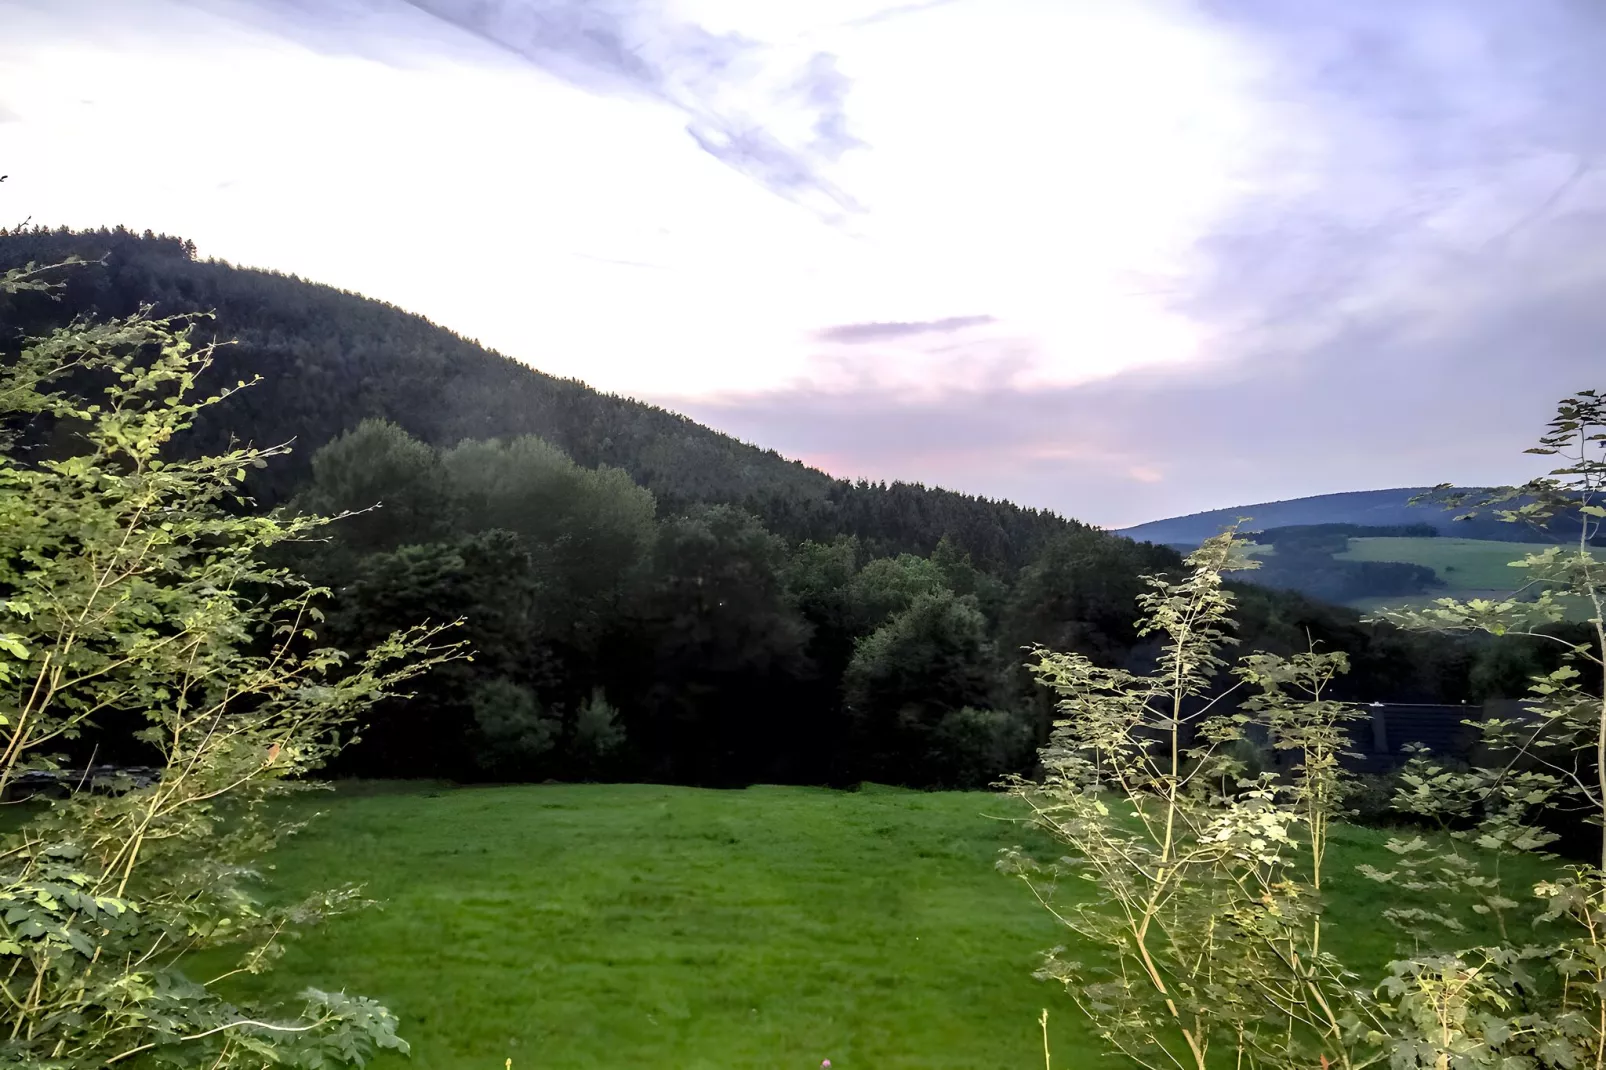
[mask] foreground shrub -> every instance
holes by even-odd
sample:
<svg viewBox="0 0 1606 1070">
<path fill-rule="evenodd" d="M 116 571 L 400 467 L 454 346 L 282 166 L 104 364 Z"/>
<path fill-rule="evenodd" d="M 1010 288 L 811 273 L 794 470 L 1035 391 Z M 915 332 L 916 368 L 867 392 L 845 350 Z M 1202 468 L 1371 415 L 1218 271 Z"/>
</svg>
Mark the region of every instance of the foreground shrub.
<svg viewBox="0 0 1606 1070">
<path fill-rule="evenodd" d="M 317 590 L 260 561 L 268 547 L 309 534 L 325 520 L 248 516 L 239 484 L 282 450 L 247 448 L 190 461 L 173 456 L 170 442 L 212 398 L 190 401 L 195 376 L 208 365 L 211 348 L 193 349 L 182 326 L 144 312 L 121 320 L 74 325 L 30 341 L 0 368 L 0 791 L 24 777 L 108 752 L 155 767 L 154 777 L 51 799 L 0 838 L 0 1065 L 11 1067 L 332 1065 L 359 1062 L 375 1048 L 406 1049 L 386 1008 L 359 996 L 308 990 L 287 1007 L 234 1005 L 218 988 L 231 974 L 264 972 L 296 929 L 362 903 L 356 888 L 336 889 L 284 907 L 267 908 L 253 895 L 255 861 L 291 828 L 273 823 L 264 802 L 311 786 L 302 779 L 349 739 L 356 716 L 423 670 L 458 653 L 431 627 L 397 633 L 356 659 L 316 645 Z M 42 270 L 30 268 L 0 275 L 0 299 L 49 296 Z M 235 965 L 213 977 L 193 972 L 197 952 L 233 948 Z"/>
<path fill-rule="evenodd" d="M 1558 518 L 1576 520 L 1579 543 L 1529 555 L 1513 565 L 1526 572 L 1530 588 L 1502 601 L 1441 599 L 1431 609 L 1378 615 L 1405 628 L 1525 635 L 1566 644 L 1562 667 L 1533 679 L 1527 716 L 1477 723 L 1491 767 L 1455 768 L 1418 754 L 1398 777 L 1390 807 L 1414 821 L 1439 824 L 1445 835 L 1391 839 L 1392 869 L 1361 868 L 1377 884 L 1382 917 L 1400 929 L 1402 952 L 1383 977 L 1362 978 L 1323 942 L 1323 881 L 1328 829 L 1357 791 L 1341 762 L 1354 707 L 1324 697 L 1346 659 L 1314 649 L 1290 659 L 1255 654 L 1228 664 L 1233 598 L 1221 585 L 1224 572 L 1251 567 L 1232 529 L 1200 546 L 1183 578 L 1151 577 L 1140 630 L 1165 640 L 1158 666 L 1147 675 L 1103 668 L 1078 655 L 1039 650 L 1032 670 L 1058 694 L 1061 717 L 1042 756 L 1043 782 L 1012 781 L 1009 789 L 1032 807 L 1034 822 L 1065 845 L 1067 857 L 1047 866 L 1011 849 L 999 864 L 1024 880 L 1060 921 L 1080 936 L 1090 962 L 1051 952 L 1039 976 L 1060 980 L 1110 1049 L 1145 1067 L 1274 1067 L 1599 1068 L 1606 1064 L 1606 706 L 1600 675 L 1606 660 L 1606 566 L 1588 551 L 1606 511 L 1598 502 L 1606 469 L 1606 401 L 1588 391 L 1565 401 L 1535 453 L 1564 455 L 1566 463 L 1547 478 L 1485 496 L 1478 506 L 1517 503 L 1498 517 L 1554 531 Z M 1527 888 L 1508 890 L 1479 864 L 1481 854 L 1540 853 L 1557 839 L 1539 820 L 1558 810 L 1583 811 L 1593 823 L 1596 861 Z M 1568 599 L 1591 606 L 1594 641 L 1573 645 L 1546 630 L 1564 617 Z M 1242 742 L 1250 733 L 1289 758 L 1287 775 L 1247 769 Z M 1055 897 L 1060 883 L 1073 877 L 1083 893 L 1067 906 Z M 1378 812 L 1375 785 L 1359 801 Z M 1498 931 L 1491 943 L 1468 934 Z"/>
</svg>

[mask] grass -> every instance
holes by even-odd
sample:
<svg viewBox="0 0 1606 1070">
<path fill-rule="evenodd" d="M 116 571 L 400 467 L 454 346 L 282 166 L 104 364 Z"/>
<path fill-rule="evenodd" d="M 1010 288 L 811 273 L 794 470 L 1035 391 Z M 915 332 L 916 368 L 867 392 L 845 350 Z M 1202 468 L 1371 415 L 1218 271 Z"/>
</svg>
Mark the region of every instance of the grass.
<svg viewBox="0 0 1606 1070">
<path fill-rule="evenodd" d="M 1384 537 L 1351 539 L 1349 551 L 1336 556 L 1347 560 L 1413 563 L 1433 568 L 1450 590 L 1510 592 L 1525 581 L 1523 571 L 1509 567 L 1509 563 L 1553 545 L 1549 543 L 1525 543 L 1443 537 L 1429 538 Z"/>
<path fill-rule="evenodd" d="M 1368 611 L 1384 608 L 1429 606 L 1437 598 L 1451 597 L 1463 600 L 1475 598 L 1505 599 L 1526 582 L 1526 574 L 1508 566 L 1511 562 L 1554 545 L 1549 543 L 1525 543 L 1442 537 L 1429 538 L 1381 537 L 1351 539 L 1349 551 L 1334 556 L 1344 560 L 1411 563 L 1432 568 L 1445 585 L 1415 597 L 1366 598 L 1349 603 L 1352 607 Z M 1563 599 L 1571 617 L 1582 620 L 1592 615 L 1592 611 L 1581 599 Z M 1596 554 L 1606 560 L 1606 551 L 1596 550 Z"/>
<path fill-rule="evenodd" d="M 1022 841 L 1021 828 L 987 818 L 1013 812 L 1008 800 L 991 795 L 763 788 L 726 792 L 639 785 L 531 786 L 430 791 L 402 787 L 322 798 L 328 816 L 276 854 L 278 874 L 288 892 L 359 880 L 387 907 L 336 920 L 294 945 L 269 982 L 280 993 L 306 985 L 336 986 L 382 999 L 400 1016 L 414 1056 L 378 1065 L 435 1068 L 582 1067 L 678 1068 L 801 1067 L 952 1068 L 1042 1065 L 1038 1009 L 1051 1006 L 1050 1035 L 1058 1052 L 1086 1051 L 1088 1037 L 1057 990 L 1030 979 L 1041 951 L 1059 941 L 1057 928 L 1023 888 L 992 871 L 996 849 Z"/>
<path fill-rule="evenodd" d="M 1349 607 L 1369 612 L 1384 608 L 1425 608 L 1439 598 L 1452 597 L 1463 601 L 1477 598 L 1504 599 L 1527 581 L 1524 572 L 1509 567 L 1509 563 L 1555 544 L 1440 537 L 1370 537 L 1349 539 L 1349 550 L 1333 556 L 1340 560 L 1411 563 L 1432 568 L 1445 585 L 1416 596 L 1367 597 L 1346 602 Z M 1582 599 L 1566 595 L 1560 600 L 1571 619 L 1587 620 L 1594 614 L 1591 606 Z M 1263 559 L 1277 555 L 1275 545 L 1250 542 L 1242 548 L 1247 557 Z M 1593 552 L 1606 561 L 1606 549 L 1598 549 Z"/>
<path fill-rule="evenodd" d="M 1047 844 L 996 818 L 1018 813 L 1012 800 L 986 794 L 760 788 L 730 792 L 638 785 L 444 789 L 370 784 L 319 799 L 328 815 L 276 854 L 276 885 L 287 895 L 360 879 L 387 907 L 334 920 L 295 943 L 268 983 L 280 994 L 307 985 L 343 988 L 381 999 L 400 1016 L 413 1058 L 384 1057 L 379 1067 L 513 1068 L 815 1068 L 826 1057 L 839 1069 L 1041 1067 L 1040 1008 L 1048 1007 L 1055 1066 L 1090 1066 L 1099 1051 L 1065 994 L 1030 977 L 1042 950 L 1067 938 L 1021 886 L 991 869 L 998 847 Z M 1381 890 L 1353 874 L 1354 863 L 1383 856 L 1381 831 L 1343 827 L 1332 844 L 1328 938 L 1370 976 L 1394 954 L 1393 938 L 1379 919 Z"/>
</svg>

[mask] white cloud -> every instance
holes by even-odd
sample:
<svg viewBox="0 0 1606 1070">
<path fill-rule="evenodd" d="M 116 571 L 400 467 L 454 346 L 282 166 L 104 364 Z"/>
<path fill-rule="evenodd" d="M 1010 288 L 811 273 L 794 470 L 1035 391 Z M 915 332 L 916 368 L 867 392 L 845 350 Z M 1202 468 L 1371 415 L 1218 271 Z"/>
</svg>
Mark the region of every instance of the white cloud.
<svg viewBox="0 0 1606 1070">
<path fill-rule="evenodd" d="M 1 0 L 0 222 L 146 227 L 194 238 L 205 255 L 297 273 L 413 309 L 546 371 L 673 405 L 841 472 L 940 480 L 1115 522 L 1300 492 L 1480 477 L 1526 437 L 1514 431 L 1597 365 L 1606 195 L 1600 56 L 1606 23 L 1561 0 L 1422 0 L 1405 19 L 1394 0 L 1312 5 L 1246 0 L 826 0 L 790 4 L 697 0 Z M 935 330 L 826 333 L 853 324 L 947 324 Z M 1465 438 L 1468 413 L 1495 430 Z"/>
<path fill-rule="evenodd" d="M 21 118 L 6 129 L 7 209 L 47 224 L 145 226 L 194 238 L 204 255 L 284 270 L 396 302 L 552 372 L 635 395 L 753 390 L 806 379 L 820 368 L 811 331 L 836 322 L 953 316 L 956 308 L 1000 316 L 1006 337 L 1031 339 L 1035 360 L 1022 381 L 1076 381 L 1141 362 L 1189 359 L 1199 335 L 1139 290 L 1229 193 L 1232 156 L 1247 124 L 1219 37 L 1122 3 L 1090 4 L 1074 16 L 1049 3 L 953 4 L 870 25 L 842 25 L 890 6 L 834 2 L 805 20 L 756 22 L 750 6 L 681 5 L 715 32 L 739 32 L 794 58 L 828 44 L 852 83 L 846 105 L 863 149 L 846 153 L 830 175 L 868 211 L 837 230 L 699 151 L 670 104 L 580 89 L 396 1 L 349 2 L 338 9 L 238 0 L 153 0 L 138 6 L 62 0 L 22 8 L 0 76 L 0 99 Z M 762 86 L 719 105 L 729 113 L 781 98 Z M 752 122 L 802 121 L 780 106 Z M 290 32 L 320 10 L 316 37 Z"/>
</svg>

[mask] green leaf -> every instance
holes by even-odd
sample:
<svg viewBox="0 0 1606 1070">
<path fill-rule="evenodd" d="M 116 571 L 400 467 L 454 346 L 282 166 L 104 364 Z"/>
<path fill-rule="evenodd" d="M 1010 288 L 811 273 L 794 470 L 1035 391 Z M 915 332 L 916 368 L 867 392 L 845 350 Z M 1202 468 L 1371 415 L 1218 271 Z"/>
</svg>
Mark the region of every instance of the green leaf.
<svg viewBox="0 0 1606 1070">
<path fill-rule="evenodd" d="M 261 908 L 252 896 L 253 863 L 278 833 L 248 820 L 223 832 L 220 812 L 255 814 L 267 783 L 253 780 L 252 760 L 281 745 L 295 774 L 314 769 L 367 708 L 446 656 L 428 649 L 440 629 L 401 632 L 362 658 L 324 651 L 267 658 L 252 652 L 255 639 L 296 618 L 298 579 L 259 560 L 261 551 L 312 524 L 226 510 L 226 496 L 248 466 L 246 452 L 194 459 L 194 450 L 167 447 L 205 405 L 189 393 L 208 356 L 185 341 L 182 321 L 156 319 L 147 309 L 107 323 L 79 323 L 24 344 L 0 365 L 0 416 L 50 415 L 75 431 L 62 456 L 24 467 L 0 453 L 0 607 L 9 630 L 0 633 L 0 681 L 11 706 L 19 695 L 18 664 L 59 650 L 62 673 L 49 702 L 28 708 L 31 733 L 5 757 L 10 772 L 54 771 L 50 750 L 81 735 L 91 712 L 122 710 L 135 722 L 97 725 L 108 736 L 179 751 L 161 779 L 163 808 L 144 853 L 103 851 L 151 818 L 154 793 L 118 776 L 67 799 L 46 799 L 0 823 L 0 955 L 13 959 L 4 1045 L 7 1066 L 98 1066 L 122 1052 L 163 1045 L 162 1065 L 220 1065 L 213 1042 L 196 1045 L 192 1060 L 170 1041 L 238 1020 L 239 1012 L 219 994 L 185 976 L 171 953 L 236 934 L 246 940 L 356 903 L 336 896 L 303 908 Z M 363 1061 L 390 1036 L 394 1021 L 376 1004 L 341 995 L 327 1005 L 332 1018 L 305 1035 L 240 1030 L 230 1065 L 302 1065 L 309 1049 L 331 1066 Z M 105 405 L 48 392 L 52 375 L 83 366 Z M 17 273 L 0 269 L 0 293 L 17 292 Z M 96 896 L 127 881 L 127 897 Z"/>
</svg>

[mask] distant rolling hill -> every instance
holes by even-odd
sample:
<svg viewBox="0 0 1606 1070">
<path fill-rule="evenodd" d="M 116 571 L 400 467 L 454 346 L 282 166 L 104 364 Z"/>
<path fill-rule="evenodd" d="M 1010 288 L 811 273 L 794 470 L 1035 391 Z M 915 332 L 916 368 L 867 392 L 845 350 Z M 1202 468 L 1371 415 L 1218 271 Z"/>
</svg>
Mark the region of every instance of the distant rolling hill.
<svg viewBox="0 0 1606 1070">
<path fill-rule="evenodd" d="M 1292 590 L 1364 611 L 1427 603 L 1437 598 L 1510 597 L 1524 582 L 1523 574 L 1507 566 L 1527 553 L 1578 537 L 1579 516 L 1558 517 L 1545 532 L 1525 524 L 1505 523 L 1485 512 L 1466 520 L 1454 519 L 1466 511 L 1429 503 L 1409 505 L 1410 499 L 1430 488 L 1393 488 L 1316 496 L 1216 510 L 1151 522 L 1116 532 L 1127 537 L 1187 551 L 1241 518 L 1243 532 L 1258 533 L 1250 551 L 1262 566 L 1244 577 L 1257 585 Z M 1587 620 L 1586 607 L 1569 605 L 1569 615 Z M 1414 525 L 1424 532 L 1411 538 L 1401 529 Z M 1354 531 L 1333 530 L 1333 525 L 1354 525 Z"/>
<path fill-rule="evenodd" d="M 1148 522 L 1115 532 L 1135 540 L 1182 546 L 1195 546 L 1241 518 L 1248 517 L 1244 529 L 1339 523 L 1373 526 L 1390 526 L 1416 523 L 1449 524 L 1451 514 L 1432 506 L 1408 506 L 1409 499 L 1432 488 L 1418 487 L 1336 493 L 1226 508 Z"/>
<path fill-rule="evenodd" d="M 1544 538 L 1530 526 L 1505 523 L 1485 514 L 1463 522 L 1454 519 L 1463 510 L 1453 510 L 1434 504 L 1409 505 L 1411 498 L 1432 488 L 1412 487 L 1338 493 L 1224 508 L 1149 522 L 1115 532 L 1131 539 L 1191 549 L 1239 519 L 1247 517 L 1242 530 L 1249 531 L 1277 527 L 1328 524 L 1352 524 L 1368 526 L 1431 524 L 1442 536 L 1508 542 L 1526 542 Z M 1562 517 L 1551 524 L 1550 537 L 1562 540 L 1575 539 L 1578 531 L 1576 518 Z"/>
</svg>

